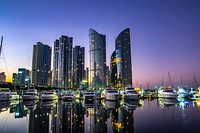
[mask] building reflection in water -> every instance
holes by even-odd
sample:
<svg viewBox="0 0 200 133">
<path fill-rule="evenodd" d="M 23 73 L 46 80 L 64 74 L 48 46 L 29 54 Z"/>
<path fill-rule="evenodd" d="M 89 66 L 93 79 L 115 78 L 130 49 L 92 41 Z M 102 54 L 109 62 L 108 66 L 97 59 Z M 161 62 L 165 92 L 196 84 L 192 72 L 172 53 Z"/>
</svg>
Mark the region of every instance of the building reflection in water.
<svg viewBox="0 0 200 133">
<path fill-rule="evenodd" d="M 74 133 L 79 133 L 88 132 L 92 133 L 97 132 L 134 132 L 134 109 L 132 110 L 123 105 L 120 105 L 121 103 L 113 101 L 106 101 L 104 100 L 100 101 L 98 100 L 87 103 L 77 100 L 73 102 L 55 101 L 48 101 L 44 102 L 40 101 L 26 101 L 18 103 L 13 106 L 8 102 L 1 103 L 1 106 L 5 106 L 9 108 L 10 106 L 10 113 L 14 113 L 16 119 L 18 118 L 27 117 L 27 127 L 29 133 L 63 133 L 67 132 Z M 0 110 L 3 111 L 3 109 Z"/>
<path fill-rule="evenodd" d="M 113 131 L 117 133 L 118 132 L 122 133 L 125 132 L 134 132 L 134 110 L 136 109 L 137 105 L 137 101 L 125 101 L 124 104 L 124 106 L 121 106 L 112 110 L 111 113 L 112 123 L 112 127 Z M 130 106 L 127 106 L 128 105 Z"/>
</svg>

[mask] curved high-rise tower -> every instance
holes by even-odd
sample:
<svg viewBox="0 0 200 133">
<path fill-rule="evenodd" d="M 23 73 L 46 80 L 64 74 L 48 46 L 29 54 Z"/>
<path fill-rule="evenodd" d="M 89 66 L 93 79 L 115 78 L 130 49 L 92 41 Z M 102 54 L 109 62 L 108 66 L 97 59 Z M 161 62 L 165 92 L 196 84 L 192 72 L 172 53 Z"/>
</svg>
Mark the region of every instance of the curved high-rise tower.
<svg viewBox="0 0 200 133">
<path fill-rule="evenodd" d="M 114 51 L 111 56 L 111 61 L 110 65 L 111 77 L 110 82 L 111 80 L 111 87 L 117 88 L 121 88 L 122 86 L 122 68 L 121 64 L 122 65 L 121 55 L 121 51 L 122 50 L 118 49 Z"/>
<path fill-rule="evenodd" d="M 116 51 L 117 49 L 121 50 L 121 65 L 122 77 L 122 81 L 123 87 L 130 86 L 132 86 L 132 73 L 131 56 L 131 51 L 130 34 L 130 29 L 128 28 L 124 30 L 123 30 L 117 37 L 115 41 L 115 47 Z"/>
<path fill-rule="evenodd" d="M 93 29 L 89 29 L 89 42 L 90 48 L 89 52 L 90 56 L 90 63 L 89 67 L 90 75 L 89 82 L 90 80 L 90 87 L 93 88 L 98 88 L 105 87 L 106 81 L 106 36 L 101 34 L 100 34 L 94 30 Z"/>
</svg>

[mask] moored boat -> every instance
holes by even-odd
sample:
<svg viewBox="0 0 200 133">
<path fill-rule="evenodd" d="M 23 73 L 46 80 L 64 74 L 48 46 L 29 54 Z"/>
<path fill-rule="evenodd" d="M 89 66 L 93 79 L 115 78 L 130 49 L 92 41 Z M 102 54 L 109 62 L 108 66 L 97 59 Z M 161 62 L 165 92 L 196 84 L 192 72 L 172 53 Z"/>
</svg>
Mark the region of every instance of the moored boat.
<svg viewBox="0 0 200 133">
<path fill-rule="evenodd" d="M 134 90 L 135 89 L 131 87 L 127 87 L 124 92 L 124 99 L 136 100 L 140 97 L 139 96 L 138 92 Z"/>
<path fill-rule="evenodd" d="M 44 100 L 57 100 L 58 98 L 58 97 L 56 93 L 57 92 L 44 92 L 46 93 L 42 94 L 41 99 Z"/>
<path fill-rule="evenodd" d="M 22 98 L 16 93 L 18 92 L 0 92 L 0 101 L 14 100 L 18 100 Z"/>
<path fill-rule="evenodd" d="M 94 92 L 92 92 L 86 91 L 84 94 L 84 100 L 87 101 L 91 101 L 96 99 L 96 96 Z"/>
<path fill-rule="evenodd" d="M 120 96 L 119 92 L 116 90 L 109 88 L 108 87 L 105 91 L 105 100 L 119 100 Z"/>
<path fill-rule="evenodd" d="M 177 98 L 178 94 L 176 94 L 173 90 L 164 88 L 160 88 L 158 91 L 158 97 L 161 98 Z"/>
<path fill-rule="evenodd" d="M 28 91 L 22 96 L 23 100 L 35 100 L 39 99 L 39 97 L 38 93 L 36 89 L 28 89 Z"/>
</svg>

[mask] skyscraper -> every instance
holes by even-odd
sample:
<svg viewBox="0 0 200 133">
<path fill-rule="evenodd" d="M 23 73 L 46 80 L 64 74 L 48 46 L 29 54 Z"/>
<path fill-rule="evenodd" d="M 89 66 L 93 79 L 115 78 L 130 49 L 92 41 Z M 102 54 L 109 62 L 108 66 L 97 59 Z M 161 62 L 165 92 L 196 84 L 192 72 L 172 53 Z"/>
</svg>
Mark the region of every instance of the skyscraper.
<svg viewBox="0 0 200 133">
<path fill-rule="evenodd" d="M 122 86 L 122 63 L 121 54 L 121 50 L 119 49 L 117 50 L 116 50 L 112 53 L 111 58 L 110 68 L 111 74 L 110 83 L 111 81 L 111 86 L 115 88 L 121 88 Z"/>
<path fill-rule="evenodd" d="M 33 52 L 32 69 L 32 84 L 38 86 L 48 86 L 49 84 L 49 80 L 51 68 L 51 56 L 52 48 L 47 45 L 42 44 L 41 42 L 37 42 L 36 45 L 33 46 Z"/>
<path fill-rule="evenodd" d="M 76 46 L 73 49 L 73 88 L 79 88 L 80 84 L 84 78 L 84 74 L 85 76 L 84 71 L 85 73 L 84 68 L 84 63 L 85 65 L 84 59 L 85 49 L 84 47 Z"/>
<path fill-rule="evenodd" d="M 131 56 L 131 51 L 130 34 L 130 29 L 128 28 L 124 30 L 123 30 L 118 36 L 115 41 L 115 49 L 118 50 L 118 48 L 121 52 L 121 68 L 122 83 L 123 87 L 130 86 L 132 86 L 132 73 Z"/>
<path fill-rule="evenodd" d="M 89 42 L 90 48 L 89 52 L 90 56 L 90 61 L 89 65 L 90 77 L 89 82 L 90 80 L 90 87 L 93 88 L 98 88 L 105 87 L 106 83 L 106 36 L 101 34 L 100 34 L 94 30 L 93 29 L 89 29 Z"/>
<path fill-rule="evenodd" d="M 54 45 L 54 49 L 53 66 L 53 85 L 54 87 L 63 88 L 72 88 L 72 53 L 73 39 L 72 37 L 64 36 L 62 35 L 60 39 L 55 40 Z"/>
</svg>

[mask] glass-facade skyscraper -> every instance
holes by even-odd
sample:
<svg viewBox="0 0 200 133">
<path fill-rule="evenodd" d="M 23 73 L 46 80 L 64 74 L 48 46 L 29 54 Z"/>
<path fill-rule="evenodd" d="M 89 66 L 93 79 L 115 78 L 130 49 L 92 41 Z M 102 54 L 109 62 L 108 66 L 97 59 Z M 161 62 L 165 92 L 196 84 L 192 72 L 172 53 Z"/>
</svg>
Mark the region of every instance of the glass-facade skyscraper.
<svg viewBox="0 0 200 133">
<path fill-rule="evenodd" d="M 36 45 L 33 46 L 33 52 L 32 69 L 32 84 L 38 86 L 48 86 L 50 84 L 49 81 L 50 74 L 51 68 L 51 54 L 52 50 L 50 46 L 42 44 L 41 42 L 37 42 Z"/>
<path fill-rule="evenodd" d="M 84 58 L 85 54 L 85 49 L 84 47 L 76 46 L 73 49 L 73 88 L 79 88 L 81 83 L 84 78 L 85 73 L 84 69 L 85 61 L 84 63 L 85 57 Z"/>
<path fill-rule="evenodd" d="M 122 86 L 122 64 L 121 51 L 122 50 L 118 49 L 114 51 L 111 56 L 111 61 L 110 65 L 111 77 L 110 81 L 111 83 L 111 87 L 117 88 L 121 88 Z"/>
<path fill-rule="evenodd" d="M 105 87 L 106 81 L 106 36 L 101 34 L 100 34 L 94 30 L 93 29 L 89 29 L 89 42 L 90 48 L 89 52 L 90 56 L 89 66 L 90 76 L 89 83 L 90 81 L 90 88 L 100 88 Z"/>
<path fill-rule="evenodd" d="M 123 30 L 117 37 L 115 41 L 115 47 L 116 51 L 119 50 L 120 50 L 121 54 L 121 68 L 120 72 L 121 70 L 122 87 L 132 86 L 132 73 L 131 56 L 131 51 L 130 34 L 130 29 L 128 28 L 124 30 Z"/>
<path fill-rule="evenodd" d="M 53 85 L 54 87 L 63 88 L 72 88 L 72 55 L 73 39 L 72 37 L 64 36 L 62 35 L 59 39 L 55 40 L 54 45 L 54 49 L 53 66 Z"/>
</svg>

